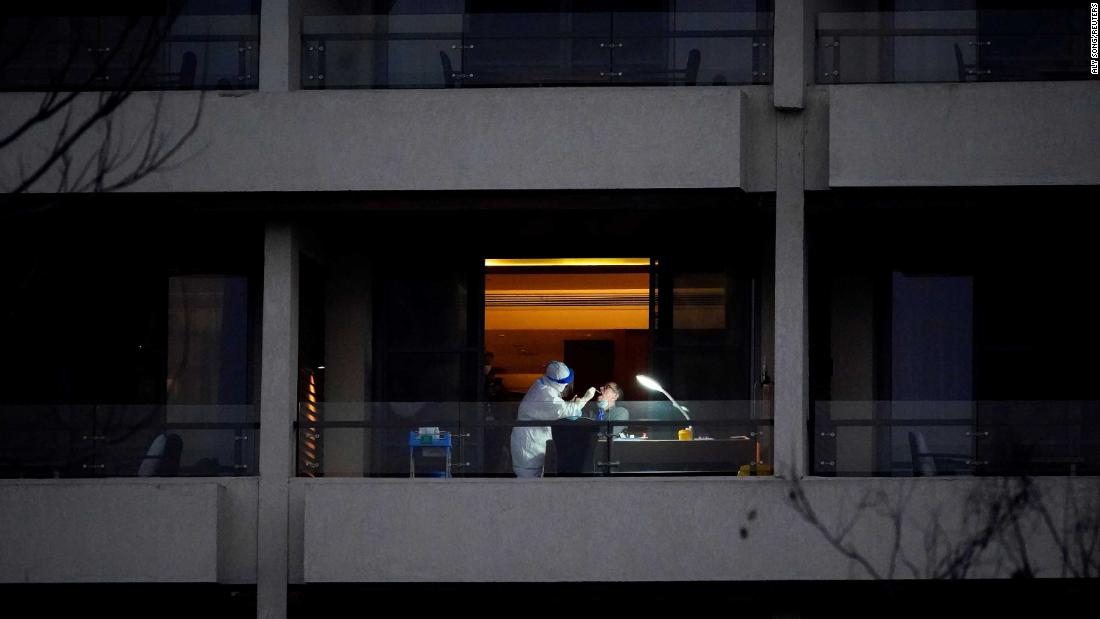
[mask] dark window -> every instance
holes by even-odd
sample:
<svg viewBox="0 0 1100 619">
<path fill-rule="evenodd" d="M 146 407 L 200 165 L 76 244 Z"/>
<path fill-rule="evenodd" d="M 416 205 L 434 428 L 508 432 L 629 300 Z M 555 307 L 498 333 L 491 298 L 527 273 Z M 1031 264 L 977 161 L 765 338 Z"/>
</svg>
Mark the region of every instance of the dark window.
<svg viewBox="0 0 1100 619">
<path fill-rule="evenodd" d="M 814 397 L 814 467 L 819 474 L 1068 474 L 1097 470 L 1100 447 L 1096 440 L 1100 395 L 1094 378 L 1100 367 L 1091 351 L 1100 345 L 1100 331 L 1094 318 L 1097 307 L 1087 283 L 1095 279 L 1091 216 L 1080 209 L 1085 196 L 1069 190 L 1043 197 L 1023 190 L 1026 202 L 1054 204 L 1041 212 L 1017 207 L 992 208 L 1010 202 L 997 192 L 939 192 L 941 204 L 929 206 L 936 199 L 891 199 L 869 194 L 851 199 L 852 206 L 823 208 L 811 215 L 811 390 Z"/>
<path fill-rule="evenodd" d="M 59 208 L 12 224 L 4 248 L 2 282 L 8 293 L 0 333 L 0 346 L 5 352 L 0 363 L 0 474 L 16 476 L 147 475 L 223 475 L 254 474 L 256 416 L 254 411 L 258 328 L 258 231 L 250 227 L 196 217 L 168 228 L 151 225 L 105 225 L 96 217 Z M 111 216 L 135 224 L 148 221 L 132 212 Z"/>
</svg>

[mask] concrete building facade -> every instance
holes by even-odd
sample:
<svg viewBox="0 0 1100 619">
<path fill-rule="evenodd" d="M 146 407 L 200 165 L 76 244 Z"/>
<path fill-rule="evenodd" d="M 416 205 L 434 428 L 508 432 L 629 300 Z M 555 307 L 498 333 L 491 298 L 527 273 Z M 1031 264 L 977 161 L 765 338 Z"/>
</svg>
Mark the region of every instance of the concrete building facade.
<svg viewBox="0 0 1100 619">
<path fill-rule="evenodd" d="M 0 581 L 7 590 L 33 583 L 216 584 L 254 596 L 257 617 L 283 617 L 329 585 L 546 584 L 657 583 L 671 592 L 684 583 L 828 583 L 852 579 L 1004 578 L 1019 573 L 1020 547 L 984 540 L 981 558 L 958 575 L 928 552 L 931 531 L 944 556 L 969 546 L 995 506 L 1027 498 L 1017 517 L 1028 571 L 1041 577 L 1097 576 L 1097 553 L 1067 561 L 1065 532 L 1100 511 L 1100 415 L 1093 350 L 1100 341 L 1087 288 L 1095 276 L 1095 205 L 1100 194 L 1100 84 L 1094 76 L 1003 81 L 904 78 L 906 45 L 857 52 L 897 73 L 852 84 L 822 71 L 829 44 L 849 45 L 846 15 L 894 17 L 873 35 L 892 42 L 920 8 L 871 11 L 866 3 L 779 1 L 759 12 L 768 16 L 771 75 L 757 83 L 686 86 L 616 85 L 543 88 L 317 88 L 304 29 L 320 3 L 265 0 L 258 7 L 257 89 L 137 91 L 121 105 L 110 133 L 74 145 L 75 160 L 93 158 L 103 143 L 143 135 L 155 117 L 166 140 L 187 136 L 170 163 L 111 194 L 55 195 L 64 173 L 56 166 L 7 204 L 10 262 L 38 253 L 37 272 L 123 280 L 119 288 L 80 288 L 58 320 L 88 303 L 104 314 L 139 301 L 120 291 L 152 272 L 154 297 L 168 286 L 217 286 L 214 296 L 169 295 L 167 313 L 192 316 L 170 299 L 237 299 L 247 305 L 248 335 L 235 345 L 248 369 L 237 395 L 206 398 L 166 400 L 166 406 L 239 406 L 237 414 L 195 410 L 175 419 L 187 451 L 203 432 L 232 432 L 236 465 L 204 476 L 195 460 L 188 477 L 144 477 L 93 468 L 81 476 L 13 473 L 0 480 Z M 464 382 L 488 345 L 481 304 L 454 300 L 426 272 L 467 273 L 461 299 L 485 299 L 484 258 L 588 258 L 651 256 L 690 274 L 701 262 L 752 284 L 745 338 L 695 367 L 741 385 L 685 398 L 769 403 L 767 460 L 775 475 L 641 475 L 527 480 L 472 473 L 447 479 L 400 479 L 369 451 L 376 428 L 362 412 L 374 402 L 478 401 L 485 394 Z M 326 475 L 316 477 L 302 460 L 306 373 L 324 364 Z M 26 163 L 49 152 L 67 120 L 58 114 L 1 152 L 0 180 L 18 186 Z M 30 406 L 149 404 L 96 385 L 67 397 L 40 395 L 57 384 L 47 382 L 6 399 L 7 416 Z M 952 475 L 924 476 L 906 438 L 921 426 L 934 451 L 964 452 Z M 1000 431 L 1025 435 L 1049 423 L 1056 425 L 1030 460 L 981 445 Z M 42 92 L 3 92 L 0 128 L 6 134 L 39 108 Z M 418 366 L 419 385 L 394 368 L 412 352 L 457 358 L 453 389 L 447 371 Z M 464 312 L 457 343 L 445 343 L 454 306 Z M 1040 402 L 1028 413 L 998 413 L 999 402 Z M 812 604 L 783 599 L 771 608 L 810 612 Z M 396 310 L 381 296 L 413 289 Z M 676 343 L 670 364 L 690 362 Z M 83 94 L 75 106 L 95 106 L 95 94 Z M 48 278 L 32 290 L 70 285 Z M 690 390 L 694 376 L 672 383 Z"/>
</svg>

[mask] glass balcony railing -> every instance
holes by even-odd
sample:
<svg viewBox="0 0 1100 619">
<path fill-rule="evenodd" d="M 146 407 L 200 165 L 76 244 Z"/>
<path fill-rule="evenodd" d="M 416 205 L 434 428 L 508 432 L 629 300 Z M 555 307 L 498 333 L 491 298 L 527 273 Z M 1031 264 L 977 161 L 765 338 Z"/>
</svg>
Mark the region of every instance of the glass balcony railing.
<svg viewBox="0 0 1100 619">
<path fill-rule="evenodd" d="M 1086 2 L 1077 9 L 1056 8 L 1025 10 L 957 10 L 822 12 L 817 16 L 816 58 L 816 81 L 820 84 L 1063 80 L 1089 80 L 1089 18 Z"/>
<path fill-rule="evenodd" d="M 513 432 L 534 431 L 535 442 L 543 447 L 542 471 L 545 476 L 668 475 L 770 475 L 773 424 L 763 403 L 742 401 L 702 401 L 681 403 L 691 412 L 689 421 L 666 401 L 618 402 L 627 416 L 598 422 L 590 411 L 583 416 L 549 421 L 518 420 L 519 402 L 370 402 L 301 404 L 297 425 L 298 443 L 297 471 L 299 476 L 404 477 L 513 477 L 511 442 Z M 434 428 L 440 433 L 438 438 L 425 438 L 424 428 Z"/>
<path fill-rule="evenodd" d="M 132 477 L 195 476 L 248 476 L 257 474 L 258 428 L 254 407 L 246 405 L 25 405 L 0 406 L 0 478 Z"/>
<path fill-rule="evenodd" d="M 621 2 L 627 10 L 523 11 L 482 12 L 453 1 L 446 10 L 398 3 L 386 14 L 306 15 L 302 22 L 302 88 L 426 88 L 595 85 L 689 85 L 762 84 L 771 83 L 772 51 L 772 12 L 755 10 L 756 4 L 717 0 L 692 3 L 687 8 L 643 12 Z"/>
<path fill-rule="evenodd" d="M 177 16 L 73 16 L 39 15 L 0 19 L 0 89 L 10 91 L 145 90 L 254 89 L 258 87 L 259 12 L 251 14 L 185 14 Z"/>
<path fill-rule="evenodd" d="M 953 401 L 931 402 L 905 401 L 817 401 L 814 407 L 812 467 L 815 475 L 862 476 L 1011 475 L 1094 475 L 1100 472 L 1100 401 Z"/>
</svg>

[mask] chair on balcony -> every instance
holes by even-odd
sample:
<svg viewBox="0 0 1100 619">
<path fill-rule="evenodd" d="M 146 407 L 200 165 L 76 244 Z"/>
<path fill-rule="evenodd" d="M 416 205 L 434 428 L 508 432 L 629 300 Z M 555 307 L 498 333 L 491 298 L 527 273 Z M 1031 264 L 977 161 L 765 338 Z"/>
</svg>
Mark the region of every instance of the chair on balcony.
<svg viewBox="0 0 1100 619">
<path fill-rule="evenodd" d="M 684 85 L 693 86 L 697 83 L 699 69 L 701 64 L 701 51 L 693 48 L 689 53 L 687 62 L 685 68 L 685 74 Z"/>
<path fill-rule="evenodd" d="M 689 51 L 687 60 L 684 69 L 675 69 L 667 72 L 668 84 L 675 85 L 695 86 L 697 83 L 699 70 L 701 63 L 701 53 L 699 49 L 694 48 Z"/>
<path fill-rule="evenodd" d="M 544 466 L 544 475 L 571 476 L 588 476 L 596 474 L 595 457 L 597 442 L 598 425 L 589 421 L 582 420 L 570 425 L 552 426 L 553 439 L 547 442 L 547 456 Z"/>
<path fill-rule="evenodd" d="M 440 51 L 439 54 L 442 67 L 444 84 L 448 88 L 453 88 L 455 85 L 455 75 L 452 63 L 448 54 L 444 51 Z"/>
<path fill-rule="evenodd" d="M 192 89 L 194 86 L 197 68 L 197 57 L 195 53 L 189 51 L 184 53 L 182 58 L 177 87 L 183 90 Z"/>
<path fill-rule="evenodd" d="M 683 69 L 677 68 L 661 68 L 657 65 L 652 65 L 632 67 L 628 65 L 622 67 L 625 76 L 621 79 L 635 83 L 650 83 L 657 84 L 695 86 L 698 81 L 698 76 L 701 63 L 701 53 L 699 49 L 694 48 L 689 51 L 687 59 Z"/>
<path fill-rule="evenodd" d="M 954 52 L 957 66 L 958 76 L 958 80 L 961 82 L 966 82 L 968 76 L 972 76 L 977 80 L 977 63 L 972 64 L 968 64 L 964 62 L 960 46 L 956 43 L 954 46 Z"/>
<path fill-rule="evenodd" d="M 178 72 L 150 72 L 143 74 L 142 81 L 156 88 L 173 88 L 181 90 L 192 90 L 195 86 L 198 63 L 197 54 L 189 50 L 182 55 Z M 219 88 L 232 86 L 228 84 L 223 85 L 219 83 Z"/>
<path fill-rule="evenodd" d="M 177 434 L 160 433 L 152 442 L 138 468 L 137 476 L 141 477 L 160 476 L 174 476 L 178 475 L 182 446 L 182 438 Z"/>
<path fill-rule="evenodd" d="M 913 476 L 932 476 L 952 474 L 959 469 L 969 467 L 972 457 L 963 454 L 933 453 L 929 449 L 923 433 L 919 431 L 909 431 L 908 436 L 912 460 Z"/>
</svg>

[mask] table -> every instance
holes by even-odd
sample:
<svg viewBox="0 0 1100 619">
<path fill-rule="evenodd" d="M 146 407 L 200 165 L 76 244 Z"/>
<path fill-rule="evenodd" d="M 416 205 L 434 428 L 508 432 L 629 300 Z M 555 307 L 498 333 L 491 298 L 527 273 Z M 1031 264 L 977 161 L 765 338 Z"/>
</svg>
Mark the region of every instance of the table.
<svg viewBox="0 0 1100 619">
<path fill-rule="evenodd" d="M 725 472 L 736 475 L 741 465 L 750 463 L 754 456 L 754 442 L 748 438 L 729 438 L 725 439 L 696 439 L 688 441 L 643 439 L 613 439 L 610 453 L 612 473 L 704 472 Z M 607 439 L 600 438 L 597 448 L 597 462 L 607 462 Z"/>
</svg>

